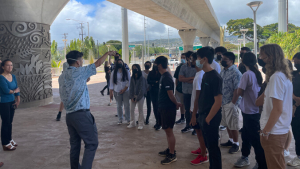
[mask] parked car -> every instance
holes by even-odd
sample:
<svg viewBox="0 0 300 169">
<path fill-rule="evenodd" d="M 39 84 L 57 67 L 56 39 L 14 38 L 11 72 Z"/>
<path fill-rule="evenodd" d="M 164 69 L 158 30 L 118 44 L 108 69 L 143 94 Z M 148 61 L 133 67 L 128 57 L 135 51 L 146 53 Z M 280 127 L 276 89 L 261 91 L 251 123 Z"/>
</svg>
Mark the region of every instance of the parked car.
<svg viewBox="0 0 300 169">
<path fill-rule="evenodd" d="M 178 59 L 169 59 L 168 63 L 170 64 L 168 65 L 173 65 L 177 66 L 181 63 L 179 63 Z"/>
</svg>

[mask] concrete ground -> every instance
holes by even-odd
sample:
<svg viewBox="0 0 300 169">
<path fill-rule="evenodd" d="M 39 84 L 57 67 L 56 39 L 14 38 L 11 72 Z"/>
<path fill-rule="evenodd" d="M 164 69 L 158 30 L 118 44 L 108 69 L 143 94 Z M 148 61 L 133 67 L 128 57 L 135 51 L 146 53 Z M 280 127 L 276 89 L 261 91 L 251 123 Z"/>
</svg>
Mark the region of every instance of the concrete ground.
<svg viewBox="0 0 300 169">
<path fill-rule="evenodd" d="M 126 169 L 153 169 L 157 168 L 168 169 L 199 168 L 208 168 L 209 163 L 198 166 L 191 166 L 189 162 L 197 157 L 190 154 L 190 151 L 198 148 L 199 144 L 196 136 L 192 136 L 190 132 L 183 134 L 179 131 L 184 128 L 184 124 L 174 126 L 174 131 L 176 139 L 176 148 L 178 161 L 170 165 L 163 166 L 159 163 L 163 158 L 157 155 L 159 151 L 164 150 L 167 146 L 166 137 L 164 131 L 155 131 L 153 127 L 155 120 L 152 112 L 150 125 L 144 127 L 144 129 L 139 131 L 135 128 L 131 129 L 127 129 L 125 124 L 121 125 L 117 125 L 116 108 L 115 102 L 111 107 L 107 106 L 109 100 L 109 96 L 101 96 L 99 92 L 106 84 L 103 72 L 92 77 L 88 84 L 91 102 L 91 110 L 95 118 L 97 125 L 99 137 L 99 146 L 93 164 L 93 168 L 98 169 L 115 169 L 119 168 Z M 0 151 L 0 161 L 4 162 L 3 169 L 66 169 L 70 168 L 69 161 L 69 153 L 70 149 L 68 132 L 65 122 L 65 111 L 60 122 L 55 121 L 59 106 L 60 100 L 58 90 L 58 79 L 54 77 L 53 82 L 54 103 L 46 106 L 26 109 L 18 109 L 15 114 L 13 125 L 13 138 L 19 145 L 16 151 L 8 152 Z M 232 166 L 241 155 L 240 152 L 234 155 L 228 154 L 228 148 L 221 148 L 223 167 L 225 169 L 235 168 Z M 295 156 L 294 139 L 290 147 L 291 156 L 286 158 L 286 162 Z M 228 138 L 227 131 L 220 131 L 221 142 L 226 142 Z M 253 149 L 250 158 L 252 164 L 244 169 L 251 169 L 255 164 Z M 84 144 L 82 143 L 81 159 L 84 149 Z M 181 116 L 178 110 L 178 119 Z"/>
</svg>

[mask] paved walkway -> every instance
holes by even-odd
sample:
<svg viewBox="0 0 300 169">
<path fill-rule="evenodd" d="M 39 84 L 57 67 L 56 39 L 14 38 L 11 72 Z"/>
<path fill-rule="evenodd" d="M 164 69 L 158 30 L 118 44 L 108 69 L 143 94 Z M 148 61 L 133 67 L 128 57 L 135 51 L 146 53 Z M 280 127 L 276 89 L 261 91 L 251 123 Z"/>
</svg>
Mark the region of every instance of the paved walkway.
<svg viewBox="0 0 300 169">
<path fill-rule="evenodd" d="M 117 126 L 116 106 L 115 102 L 111 107 L 107 106 L 110 97 L 100 95 L 99 91 L 106 85 L 105 79 L 103 73 L 99 73 L 91 79 L 88 86 L 91 99 L 91 110 L 96 120 L 99 136 L 99 145 L 93 165 L 93 169 L 154 169 L 158 168 L 165 169 L 202 168 L 208 168 L 209 164 L 205 164 L 200 166 L 193 166 L 189 164 L 196 156 L 190 154 L 190 151 L 198 148 L 199 146 L 196 136 L 192 136 L 191 133 L 182 134 L 180 131 L 185 125 L 176 125 L 174 129 L 176 140 L 176 148 L 178 161 L 170 165 L 163 166 L 159 163 L 163 158 L 157 155 L 158 152 L 165 149 L 167 145 L 165 134 L 163 131 L 156 131 L 153 129 L 154 121 L 154 117 L 152 113 L 150 125 L 146 126 L 140 132 L 136 129 L 127 129 L 125 124 Z M 20 145 L 15 152 L 6 152 L 0 151 L 0 160 L 5 163 L 3 169 L 69 169 L 69 153 L 70 149 L 69 142 L 69 137 L 65 120 L 65 112 L 60 122 L 55 121 L 56 115 L 59 107 L 60 99 L 59 99 L 57 78 L 53 78 L 54 103 L 46 106 L 34 108 L 22 109 L 17 109 L 13 125 L 13 139 Z M 240 156 L 241 152 L 234 155 L 228 154 L 228 148 L 221 148 L 222 154 L 223 168 L 226 169 L 234 168 L 233 165 Z M 290 147 L 291 157 L 285 158 L 288 160 L 295 156 L 294 147 L 294 139 Z M 255 165 L 253 149 L 250 158 L 252 164 L 244 169 L 251 169 Z M 228 137 L 226 131 L 220 132 L 222 142 L 227 141 Z M 83 154 L 84 146 L 82 146 L 81 156 Z M 180 114 L 178 110 L 178 119 Z"/>
</svg>

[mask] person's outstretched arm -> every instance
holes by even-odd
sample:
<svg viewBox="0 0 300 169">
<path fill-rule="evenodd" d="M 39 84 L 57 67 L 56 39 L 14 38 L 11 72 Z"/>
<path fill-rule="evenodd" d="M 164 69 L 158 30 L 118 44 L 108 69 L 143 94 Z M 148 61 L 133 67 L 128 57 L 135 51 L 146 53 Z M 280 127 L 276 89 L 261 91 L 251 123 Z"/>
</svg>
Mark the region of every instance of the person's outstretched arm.
<svg viewBox="0 0 300 169">
<path fill-rule="evenodd" d="M 96 68 L 102 65 L 103 63 L 106 59 L 108 55 L 113 55 L 113 57 L 116 53 L 116 51 L 108 51 L 110 52 L 106 52 L 102 57 L 98 59 L 95 63 Z"/>
</svg>

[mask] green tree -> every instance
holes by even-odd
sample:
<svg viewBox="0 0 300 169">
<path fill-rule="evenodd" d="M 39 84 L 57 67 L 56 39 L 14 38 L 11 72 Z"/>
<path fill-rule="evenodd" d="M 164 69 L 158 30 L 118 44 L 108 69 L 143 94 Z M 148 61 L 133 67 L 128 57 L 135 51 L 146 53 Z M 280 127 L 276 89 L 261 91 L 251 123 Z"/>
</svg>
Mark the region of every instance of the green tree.
<svg viewBox="0 0 300 169">
<path fill-rule="evenodd" d="M 75 50 L 79 51 L 83 53 L 83 57 L 84 59 L 88 59 L 89 55 L 89 49 L 85 47 L 84 41 L 83 43 L 80 39 L 73 39 L 75 40 L 71 40 L 69 44 L 67 46 L 67 53 L 73 50 Z"/>
<path fill-rule="evenodd" d="M 285 32 L 287 33 L 282 33 L 282 32 L 275 34 L 274 34 L 265 42 L 268 44 L 274 43 L 279 45 L 282 48 L 286 58 L 287 58 L 291 60 L 294 55 L 298 52 L 300 51 L 300 30 L 296 30 L 295 32 L 291 33 Z"/>
<path fill-rule="evenodd" d="M 239 48 L 235 45 L 233 44 L 232 44 L 229 42 L 225 42 L 224 45 L 225 48 L 230 51 L 237 49 Z"/>
<path fill-rule="evenodd" d="M 251 18 L 247 18 L 243 19 L 239 19 L 233 20 L 232 19 L 227 22 L 227 29 L 231 35 L 238 36 L 239 38 L 243 36 L 240 31 L 240 29 L 248 29 L 248 31 L 246 34 L 246 39 L 250 41 L 253 41 L 254 37 L 253 35 L 254 33 L 253 28 L 254 24 L 253 23 L 253 19 Z M 257 33 L 258 43 L 261 39 L 265 39 L 264 35 L 263 34 L 263 28 L 259 25 L 257 23 Z"/>
<path fill-rule="evenodd" d="M 246 47 L 250 48 L 250 50 L 254 49 L 254 43 L 253 42 L 249 42 L 245 44 L 245 48 Z"/>
<path fill-rule="evenodd" d="M 120 51 L 118 50 L 122 49 L 122 42 L 117 40 L 110 40 L 106 42 L 106 44 L 110 44 L 114 46 L 117 50 L 115 51 Z"/>
<path fill-rule="evenodd" d="M 264 35 L 267 39 L 268 38 L 273 35 L 278 33 L 278 23 L 272 23 L 274 24 L 267 25 L 263 27 L 263 37 Z M 296 26 L 293 24 L 289 23 L 288 26 L 288 32 L 290 33 L 294 33 L 295 31 L 300 29 L 300 27 Z"/>
</svg>

